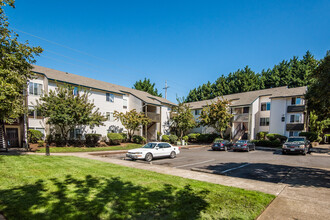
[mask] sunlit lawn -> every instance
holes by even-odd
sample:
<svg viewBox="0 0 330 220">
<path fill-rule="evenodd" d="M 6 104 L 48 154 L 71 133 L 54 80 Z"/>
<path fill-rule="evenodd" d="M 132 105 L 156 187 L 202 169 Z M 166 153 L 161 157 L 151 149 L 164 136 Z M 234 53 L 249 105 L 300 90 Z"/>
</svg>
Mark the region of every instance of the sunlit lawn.
<svg viewBox="0 0 330 220">
<path fill-rule="evenodd" d="M 7 219 L 144 219 L 254 219 L 261 213 L 274 197 L 273 195 L 203 182 L 137 169 L 120 166 L 98 161 L 74 157 L 44 156 L 27 155 L 25 156 L 0 156 L 0 210 Z"/>
</svg>

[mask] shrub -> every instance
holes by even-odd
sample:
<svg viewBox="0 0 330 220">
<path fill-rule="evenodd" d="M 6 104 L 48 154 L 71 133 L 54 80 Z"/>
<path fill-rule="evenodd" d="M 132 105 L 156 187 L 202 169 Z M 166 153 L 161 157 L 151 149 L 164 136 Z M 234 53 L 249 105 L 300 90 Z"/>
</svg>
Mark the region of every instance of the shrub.
<svg viewBox="0 0 330 220">
<path fill-rule="evenodd" d="M 28 132 L 28 141 L 31 143 L 36 143 L 41 140 L 42 140 L 44 135 L 43 135 L 41 131 L 36 130 L 32 129 L 29 129 Z"/>
<path fill-rule="evenodd" d="M 280 140 L 276 140 L 278 139 L 272 141 L 268 140 L 254 140 L 251 142 L 255 143 L 256 146 L 271 147 L 280 147 L 281 145 L 281 144 Z"/>
<path fill-rule="evenodd" d="M 54 142 L 54 136 L 51 134 L 47 135 L 46 136 L 46 143 L 50 144 Z"/>
<path fill-rule="evenodd" d="M 182 139 L 183 140 L 187 143 L 189 139 L 189 137 L 187 136 L 183 136 Z"/>
<path fill-rule="evenodd" d="M 165 142 L 169 142 L 170 140 L 168 135 L 163 135 L 162 137 L 162 141 Z"/>
<path fill-rule="evenodd" d="M 37 140 L 38 146 L 39 147 L 43 147 L 45 142 L 43 140 L 39 140 L 38 142 Z"/>
<path fill-rule="evenodd" d="M 96 134 L 92 133 L 94 134 L 85 134 L 86 144 L 88 146 L 96 146 L 98 142 L 99 142 L 101 138 L 101 134 Z"/>
<path fill-rule="evenodd" d="M 122 142 L 123 138 L 123 136 L 121 134 L 117 133 L 109 133 L 107 134 L 110 144 L 113 145 L 118 145 Z"/>
<path fill-rule="evenodd" d="M 127 134 L 128 133 L 119 133 L 121 134 L 123 138 L 123 142 L 127 142 L 127 137 L 128 139 Z"/>
<path fill-rule="evenodd" d="M 279 134 L 275 134 L 272 133 L 268 134 L 266 136 L 268 140 L 273 141 L 277 140 L 281 142 L 282 143 L 286 141 L 287 137 Z"/>
<path fill-rule="evenodd" d="M 175 135 L 170 135 L 168 136 L 169 138 L 170 143 L 175 144 L 176 144 L 176 143 L 178 139 L 179 138 Z"/>
<path fill-rule="evenodd" d="M 266 136 L 268 133 L 269 132 L 260 132 L 258 133 L 257 134 L 257 140 L 265 140 Z"/>
<path fill-rule="evenodd" d="M 132 138 L 134 143 L 141 144 L 142 144 L 146 143 L 146 139 L 143 137 L 138 135 L 134 135 Z"/>
<path fill-rule="evenodd" d="M 311 141 L 309 142 L 314 142 L 318 141 L 318 137 L 317 133 L 313 132 L 300 132 L 299 136 L 303 136 L 307 138 L 307 140 Z"/>
<path fill-rule="evenodd" d="M 192 142 L 197 142 L 198 136 L 201 134 L 197 133 L 192 133 L 188 134 L 189 141 Z"/>
<path fill-rule="evenodd" d="M 210 143 L 214 141 L 214 139 L 218 137 L 218 135 L 214 133 L 212 134 L 200 134 L 197 139 L 199 143 Z"/>
<path fill-rule="evenodd" d="M 161 136 L 161 132 L 157 131 L 157 141 L 160 141 Z"/>
</svg>

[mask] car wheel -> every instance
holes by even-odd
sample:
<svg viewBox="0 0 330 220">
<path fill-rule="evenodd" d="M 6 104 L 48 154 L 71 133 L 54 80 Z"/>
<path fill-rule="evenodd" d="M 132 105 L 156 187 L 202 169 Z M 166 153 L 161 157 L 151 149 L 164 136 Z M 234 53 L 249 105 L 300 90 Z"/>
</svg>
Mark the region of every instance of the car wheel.
<svg viewBox="0 0 330 220">
<path fill-rule="evenodd" d="M 255 144 L 253 149 L 255 152 L 256 149 Z"/>
<path fill-rule="evenodd" d="M 154 156 L 150 153 L 147 153 L 145 157 L 145 160 L 148 162 L 152 161 L 153 157 Z"/>
<path fill-rule="evenodd" d="M 286 152 L 284 151 L 282 151 L 282 155 L 286 155 Z"/>
<path fill-rule="evenodd" d="M 249 146 L 248 148 L 247 146 L 247 152 L 251 151 L 250 150 Z"/>
<path fill-rule="evenodd" d="M 170 158 L 173 159 L 176 157 L 176 152 L 174 151 L 173 150 L 170 154 Z"/>
<path fill-rule="evenodd" d="M 304 150 L 302 154 L 302 155 L 306 156 L 306 150 Z"/>
</svg>

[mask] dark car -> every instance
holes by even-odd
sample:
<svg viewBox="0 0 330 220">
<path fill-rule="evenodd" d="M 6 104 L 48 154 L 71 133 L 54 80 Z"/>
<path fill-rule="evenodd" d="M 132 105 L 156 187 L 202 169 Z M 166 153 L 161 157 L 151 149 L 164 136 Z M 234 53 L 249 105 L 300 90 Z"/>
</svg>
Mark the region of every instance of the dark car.
<svg viewBox="0 0 330 220">
<path fill-rule="evenodd" d="M 239 140 L 233 145 L 233 149 L 234 153 L 236 151 L 245 151 L 249 152 L 251 150 L 255 150 L 255 144 L 248 140 Z"/>
<path fill-rule="evenodd" d="M 226 151 L 230 149 L 231 149 L 232 145 L 232 143 L 230 141 L 226 140 L 215 140 L 212 144 L 211 148 L 213 149 L 211 150 L 222 150 Z"/>
<path fill-rule="evenodd" d="M 282 147 L 282 154 L 293 153 L 300 153 L 304 155 L 305 155 L 309 152 L 310 146 L 310 142 L 305 138 L 307 137 L 289 137 Z"/>
</svg>

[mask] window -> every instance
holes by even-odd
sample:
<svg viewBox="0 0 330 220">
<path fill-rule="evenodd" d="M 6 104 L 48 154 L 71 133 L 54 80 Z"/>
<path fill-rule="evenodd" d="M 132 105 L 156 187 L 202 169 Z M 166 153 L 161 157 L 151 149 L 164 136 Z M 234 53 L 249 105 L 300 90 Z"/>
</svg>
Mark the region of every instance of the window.
<svg viewBox="0 0 330 220">
<path fill-rule="evenodd" d="M 260 118 L 260 126 L 269 126 L 269 118 Z"/>
<path fill-rule="evenodd" d="M 28 118 L 38 119 L 42 119 L 43 118 L 40 111 L 36 111 L 38 110 L 33 106 L 28 106 Z"/>
<path fill-rule="evenodd" d="M 123 108 L 126 109 L 127 109 L 127 97 L 125 94 L 123 97 Z"/>
<path fill-rule="evenodd" d="M 301 131 L 289 131 L 289 135 L 290 137 L 293 136 L 299 136 L 300 132 Z"/>
<path fill-rule="evenodd" d="M 291 101 L 291 104 L 294 105 L 298 105 L 302 104 L 302 99 L 299 97 L 293 97 Z"/>
<path fill-rule="evenodd" d="M 29 94 L 32 95 L 41 95 L 42 93 L 42 84 L 35 83 L 31 82 L 29 82 Z"/>
<path fill-rule="evenodd" d="M 244 107 L 243 109 L 243 113 L 249 113 L 249 107 Z"/>
<path fill-rule="evenodd" d="M 73 94 L 73 95 L 77 96 L 79 94 L 79 90 L 78 87 L 74 87 Z"/>
<path fill-rule="evenodd" d="M 113 122 L 114 121 L 113 112 L 106 112 L 106 117 L 108 121 Z"/>
<path fill-rule="evenodd" d="M 28 106 L 28 117 L 30 118 L 34 118 L 34 107 L 32 106 Z"/>
<path fill-rule="evenodd" d="M 261 111 L 269 111 L 270 109 L 270 102 L 264 102 L 266 103 L 261 103 Z"/>
<path fill-rule="evenodd" d="M 295 115 L 290 115 L 290 123 L 301 123 L 302 121 L 302 115 L 300 114 L 293 114 Z"/>
<path fill-rule="evenodd" d="M 81 137 L 81 129 L 74 129 L 70 130 L 70 139 L 80 139 Z"/>
<path fill-rule="evenodd" d="M 195 115 L 200 115 L 201 113 L 201 109 L 197 109 L 196 111 L 195 109 Z"/>
<path fill-rule="evenodd" d="M 106 93 L 106 101 L 109 102 L 114 102 L 114 94 L 108 93 Z"/>
</svg>

